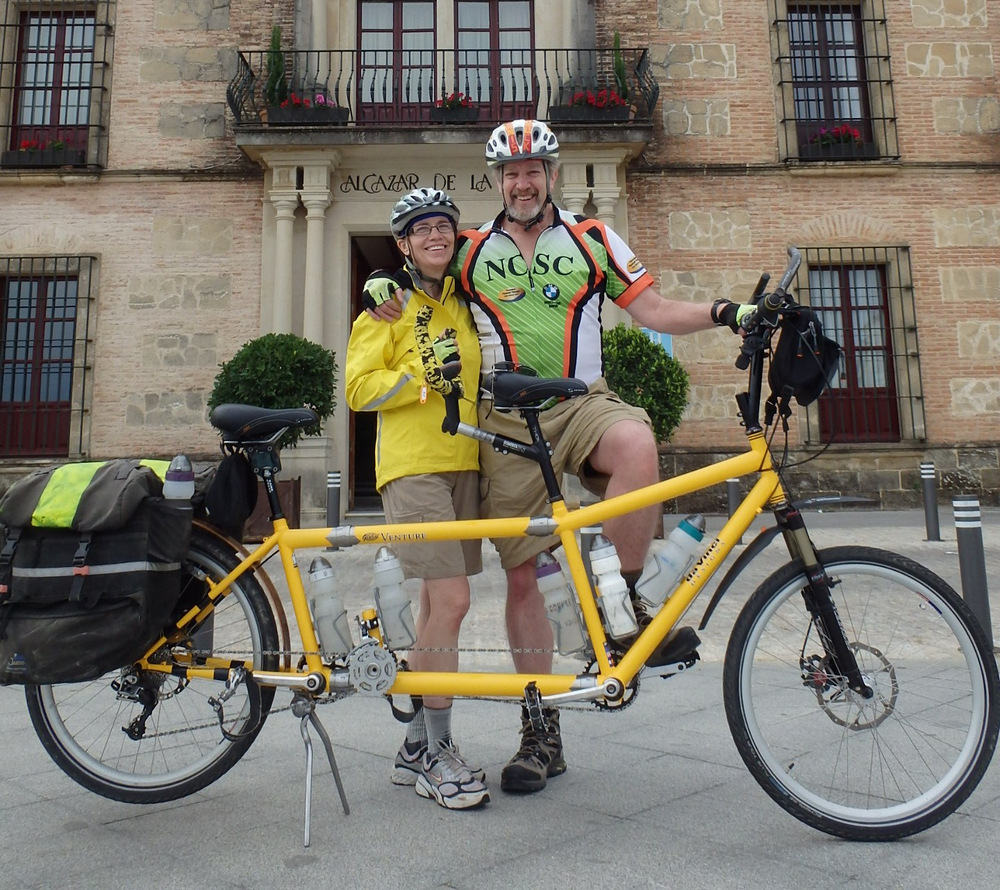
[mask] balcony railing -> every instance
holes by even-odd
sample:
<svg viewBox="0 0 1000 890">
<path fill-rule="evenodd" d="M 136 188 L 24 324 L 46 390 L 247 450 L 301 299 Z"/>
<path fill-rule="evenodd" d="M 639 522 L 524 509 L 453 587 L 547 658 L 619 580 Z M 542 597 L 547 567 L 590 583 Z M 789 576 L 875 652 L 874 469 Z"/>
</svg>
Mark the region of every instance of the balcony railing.
<svg viewBox="0 0 1000 890">
<path fill-rule="evenodd" d="M 650 123 L 660 90 L 651 72 L 647 49 L 550 49 L 534 51 L 478 51 L 452 50 L 395 52 L 362 50 L 294 51 L 280 53 L 281 75 L 275 74 L 279 61 L 267 51 L 239 52 L 238 70 L 227 91 L 227 101 L 240 128 L 280 124 L 287 114 L 273 114 L 287 96 L 289 105 L 308 99 L 313 110 L 321 103 L 321 111 L 302 112 L 295 124 L 374 126 L 424 126 L 452 121 L 488 125 L 519 117 L 552 118 L 562 123 L 592 124 L 598 120 L 621 126 Z M 464 111 L 447 116 L 437 103 L 459 92 L 464 98 Z"/>
</svg>

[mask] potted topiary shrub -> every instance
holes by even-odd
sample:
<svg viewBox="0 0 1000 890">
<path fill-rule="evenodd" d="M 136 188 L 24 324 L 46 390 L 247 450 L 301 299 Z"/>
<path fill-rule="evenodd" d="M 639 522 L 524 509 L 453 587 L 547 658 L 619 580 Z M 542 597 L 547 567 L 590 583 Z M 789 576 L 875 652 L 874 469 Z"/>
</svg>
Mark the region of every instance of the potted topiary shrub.
<svg viewBox="0 0 1000 890">
<path fill-rule="evenodd" d="M 322 422 L 332 415 L 336 406 L 335 397 L 338 370 L 334 353 L 318 344 L 290 333 L 270 333 L 245 343 L 233 358 L 221 365 L 208 400 L 208 410 L 225 403 L 248 404 L 266 408 L 308 407 L 316 412 L 320 420 L 314 427 L 287 432 L 278 444 L 279 448 L 293 447 L 304 435 L 319 436 L 322 431 Z M 301 479 L 279 480 L 279 497 L 291 527 L 299 526 L 299 499 Z M 255 537 L 260 524 L 260 512 L 267 526 L 266 499 L 259 491 L 258 510 L 247 523 L 247 537 Z"/>
<path fill-rule="evenodd" d="M 620 324 L 604 333 L 603 340 L 605 375 L 610 388 L 628 403 L 644 409 L 650 418 L 657 441 L 667 442 L 679 424 L 688 401 L 689 377 L 682 365 L 665 351 L 661 345 L 652 341 L 641 329 Z"/>
</svg>

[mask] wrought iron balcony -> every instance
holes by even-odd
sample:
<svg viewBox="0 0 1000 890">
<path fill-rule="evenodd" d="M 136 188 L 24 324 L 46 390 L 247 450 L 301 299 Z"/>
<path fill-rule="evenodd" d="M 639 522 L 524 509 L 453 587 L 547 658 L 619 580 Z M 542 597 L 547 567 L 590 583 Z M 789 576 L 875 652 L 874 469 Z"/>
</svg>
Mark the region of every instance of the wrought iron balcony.
<svg viewBox="0 0 1000 890">
<path fill-rule="evenodd" d="M 367 50 L 291 51 L 286 52 L 252 51 L 239 53 L 238 70 L 227 90 L 227 99 L 238 128 L 245 129 L 289 125 L 323 127 L 346 125 L 359 128 L 420 127 L 452 123 L 491 125 L 518 117 L 550 119 L 561 125 L 606 123 L 613 127 L 650 126 L 660 90 L 651 72 L 647 49 L 623 49 L 617 52 L 611 49 L 567 49 L 483 51 L 452 50 L 395 52 Z"/>
</svg>

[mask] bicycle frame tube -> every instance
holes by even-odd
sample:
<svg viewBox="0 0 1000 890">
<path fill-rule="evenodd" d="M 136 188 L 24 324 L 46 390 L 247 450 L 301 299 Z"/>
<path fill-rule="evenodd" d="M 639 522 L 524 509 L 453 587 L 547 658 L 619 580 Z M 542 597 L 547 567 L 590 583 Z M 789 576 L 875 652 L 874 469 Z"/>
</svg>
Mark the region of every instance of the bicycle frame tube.
<svg viewBox="0 0 1000 890">
<path fill-rule="evenodd" d="M 626 494 L 570 511 L 560 499 L 552 503 L 552 517 L 495 519 L 290 530 L 284 518 L 274 519 L 274 531 L 209 593 L 214 601 L 230 584 L 278 549 L 287 583 L 293 612 L 305 653 L 305 669 L 280 672 L 290 682 L 320 672 L 329 682 L 333 670 L 323 665 L 302 579 L 293 559 L 295 550 L 325 547 L 328 543 L 382 545 L 404 542 L 433 541 L 525 536 L 530 534 L 557 535 L 562 542 L 596 660 L 597 673 L 536 675 L 487 672 L 399 672 L 390 693 L 424 695 L 522 697 L 525 686 L 533 680 L 544 697 L 593 688 L 611 677 L 626 685 L 639 671 L 667 633 L 673 628 L 755 519 L 765 508 L 783 502 L 784 495 L 762 434 L 752 433 L 745 453 Z M 722 483 L 730 478 L 760 473 L 760 478 L 669 599 L 617 664 L 611 666 L 598 608 L 575 532 L 630 512 Z M 152 671 L 184 672 L 191 676 L 218 677 L 231 663 L 220 659 L 218 664 L 182 667 L 148 662 L 143 666 Z"/>
</svg>

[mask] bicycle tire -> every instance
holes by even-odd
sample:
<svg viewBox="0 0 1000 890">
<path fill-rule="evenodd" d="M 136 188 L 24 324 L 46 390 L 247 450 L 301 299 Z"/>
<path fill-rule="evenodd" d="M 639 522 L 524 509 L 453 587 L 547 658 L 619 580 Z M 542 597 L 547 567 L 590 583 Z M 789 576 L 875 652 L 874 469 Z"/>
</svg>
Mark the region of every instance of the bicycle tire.
<svg viewBox="0 0 1000 890">
<path fill-rule="evenodd" d="M 995 749 L 1000 721 L 1000 685 L 995 658 L 986 636 L 968 607 L 948 584 L 926 568 L 900 555 L 858 545 L 822 550 L 820 559 L 834 583 L 832 594 L 844 630 L 866 680 L 877 694 L 866 701 L 808 657 L 824 653 L 799 591 L 807 584 L 801 563 L 789 563 L 768 577 L 749 598 L 735 623 L 725 659 L 723 684 L 726 714 L 737 749 L 756 781 L 783 809 L 810 826 L 840 838 L 864 841 L 894 840 L 919 833 L 946 818 L 969 797 L 985 773 Z"/>
<path fill-rule="evenodd" d="M 31 723 L 45 750 L 64 773 L 89 790 L 116 801 L 144 804 L 176 800 L 203 789 L 228 771 L 243 756 L 261 731 L 275 693 L 274 687 L 260 687 L 260 714 L 253 717 L 247 684 L 239 684 L 235 695 L 223 703 L 225 728 L 234 738 L 223 737 L 220 719 L 208 701 L 224 691 L 225 681 L 200 679 L 184 681 L 165 673 L 140 672 L 133 691 L 150 690 L 157 701 L 141 738 L 132 740 L 125 730 L 143 710 L 139 701 L 121 695 L 111 684 L 121 682 L 131 665 L 86 683 L 26 687 L 25 692 Z M 193 647 L 198 652 L 219 651 L 220 657 L 250 660 L 250 656 L 229 653 L 252 652 L 252 665 L 265 669 L 278 669 L 278 632 L 268 599 L 258 582 L 248 573 L 239 578 L 190 638 L 188 648 L 176 647 L 173 655 L 185 658 Z M 198 602 L 206 576 L 218 582 L 240 563 L 240 558 L 220 541 L 195 528 L 183 582 L 182 601 Z"/>
</svg>

